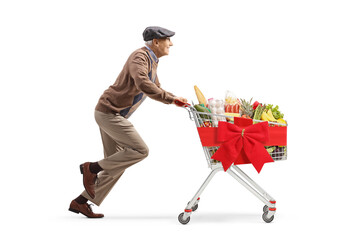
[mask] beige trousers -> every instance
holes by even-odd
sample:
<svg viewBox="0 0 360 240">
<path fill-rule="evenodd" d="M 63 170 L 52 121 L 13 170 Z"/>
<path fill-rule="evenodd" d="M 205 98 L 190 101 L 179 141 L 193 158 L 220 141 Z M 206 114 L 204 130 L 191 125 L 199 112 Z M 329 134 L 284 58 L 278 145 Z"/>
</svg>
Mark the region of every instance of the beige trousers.
<svg viewBox="0 0 360 240">
<path fill-rule="evenodd" d="M 149 151 L 147 146 L 133 126 L 127 119 L 119 115 L 107 114 L 97 111 L 95 111 L 95 119 L 100 128 L 104 151 L 104 158 L 97 163 L 104 169 L 98 175 L 98 179 L 95 185 L 95 198 L 93 199 L 84 191 L 81 195 L 83 196 L 95 204 L 99 206 L 122 175 L 124 173 L 125 169 L 142 160 L 148 156 Z"/>
</svg>

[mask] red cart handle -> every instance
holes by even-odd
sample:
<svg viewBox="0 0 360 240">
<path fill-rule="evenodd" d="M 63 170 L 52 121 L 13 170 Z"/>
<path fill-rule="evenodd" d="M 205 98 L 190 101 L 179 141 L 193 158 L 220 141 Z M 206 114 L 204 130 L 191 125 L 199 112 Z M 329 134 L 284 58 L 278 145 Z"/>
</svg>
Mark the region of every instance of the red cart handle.
<svg viewBox="0 0 360 240">
<path fill-rule="evenodd" d="M 189 104 L 176 99 L 175 101 L 175 105 L 176 105 L 180 107 L 188 107 L 192 106 Z"/>
</svg>

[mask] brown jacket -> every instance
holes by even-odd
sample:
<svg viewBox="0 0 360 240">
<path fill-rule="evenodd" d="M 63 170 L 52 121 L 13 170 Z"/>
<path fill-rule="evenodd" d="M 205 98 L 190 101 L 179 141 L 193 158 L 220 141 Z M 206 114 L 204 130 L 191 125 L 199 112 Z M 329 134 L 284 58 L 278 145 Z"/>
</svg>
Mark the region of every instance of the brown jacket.
<svg viewBox="0 0 360 240">
<path fill-rule="evenodd" d="M 154 58 L 146 47 L 142 47 L 131 54 L 113 85 L 110 86 L 101 96 L 95 109 L 98 111 L 105 113 L 118 113 L 127 119 L 135 111 L 144 100 L 148 96 L 153 99 L 167 104 L 171 104 L 175 98 L 175 95 L 162 89 L 156 74 L 157 70 L 157 64 Z"/>
</svg>

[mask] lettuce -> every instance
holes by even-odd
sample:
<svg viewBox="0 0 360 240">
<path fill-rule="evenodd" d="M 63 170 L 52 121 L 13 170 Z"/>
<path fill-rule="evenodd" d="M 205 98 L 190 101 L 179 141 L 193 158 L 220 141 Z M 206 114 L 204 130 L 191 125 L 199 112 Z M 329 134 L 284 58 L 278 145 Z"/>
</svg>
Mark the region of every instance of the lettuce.
<svg viewBox="0 0 360 240">
<path fill-rule="evenodd" d="M 267 104 L 266 107 L 267 111 L 269 109 L 271 109 L 271 111 L 275 119 L 281 119 L 279 118 L 283 119 L 284 115 L 284 114 L 279 111 L 279 107 L 277 104 L 274 108 L 272 104 Z"/>
</svg>

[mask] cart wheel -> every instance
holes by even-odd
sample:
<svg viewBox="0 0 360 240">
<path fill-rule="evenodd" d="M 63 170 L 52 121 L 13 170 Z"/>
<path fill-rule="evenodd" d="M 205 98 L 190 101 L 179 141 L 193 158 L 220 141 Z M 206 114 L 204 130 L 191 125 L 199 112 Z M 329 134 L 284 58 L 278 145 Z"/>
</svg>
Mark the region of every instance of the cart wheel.
<svg viewBox="0 0 360 240">
<path fill-rule="evenodd" d="M 266 212 L 268 212 L 268 206 L 266 205 L 264 205 L 263 210 L 264 214 Z"/>
<path fill-rule="evenodd" d="M 183 217 L 184 213 L 180 213 L 182 214 L 179 214 L 178 219 L 180 223 L 185 225 L 186 224 L 190 221 L 190 216 L 185 220 L 183 220 Z"/>
<path fill-rule="evenodd" d="M 267 216 L 268 212 L 264 212 L 262 216 L 263 220 L 267 223 L 269 223 L 273 221 L 274 217 L 274 215 L 269 218 L 267 218 Z"/>
</svg>

